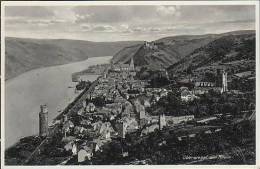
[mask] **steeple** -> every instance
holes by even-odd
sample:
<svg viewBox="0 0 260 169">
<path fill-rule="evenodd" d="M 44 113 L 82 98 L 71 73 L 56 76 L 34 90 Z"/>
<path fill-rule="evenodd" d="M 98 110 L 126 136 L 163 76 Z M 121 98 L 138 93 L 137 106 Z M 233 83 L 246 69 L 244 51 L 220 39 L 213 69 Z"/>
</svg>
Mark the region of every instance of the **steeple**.
<svg viewBox="0 0 260 169">
<path fill-rule="evenodd" d="M 227 91 L 228 91 L 227 80 L 227 73 L 224 69 L 222 76 L 222 88 L 221 93 L 223 93 Z"/>
<path fill-rule="evenodd" d="M 130 71 L 134 71 L 135 70 L 133 57 L 131 59 L 130 65 L 129 68 L 130 66 Z"/>
<path fill-rule="evenodd" d="M 165 115 L 164 114 L 160 114 L 159 117 L 159 129 L 162 130 L 164 126 L 165 127 L 166 126 L 166 122 Z"/>
</svg>

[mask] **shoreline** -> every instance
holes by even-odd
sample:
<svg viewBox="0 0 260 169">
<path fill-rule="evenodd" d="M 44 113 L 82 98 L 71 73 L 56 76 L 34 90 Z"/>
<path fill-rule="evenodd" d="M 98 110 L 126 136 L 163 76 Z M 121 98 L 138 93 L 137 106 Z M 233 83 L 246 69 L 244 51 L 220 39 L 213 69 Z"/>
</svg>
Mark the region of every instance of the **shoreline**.
<svg viewBox="0 0 260 169">
<path fill-rule="evenodd" d="M 29 69 L 22 73 L 13 77 L 11 77 L 7 79 L 5 77 L 5 82 L 9 81 L 22 75 L 22 74 L 30 72 L 35 70 L 47 68 L 59 66 L 63 66 L 64 65 L 77 63 L 81 62 L 86 61 L 93 58 L 108 57 L 110 56 L 96 56 L 94 57 L 88 57 L 87 59 L 75 61 L 70 62 L 66 63 L 57 64 L 51 65 L 47 65 L 43 66 L 30 69 Z M 7 73 L 5 72 L 4 72 L 5 74 Z"/>
<path fill-rule="evenodd" d="M 76 82 L 72 82 L 72 78 L 71 76 L 75 71 L 82 70 L 82 68 L 86 68 L 89 66 L 98 64 L 102 61 L 106 63 L 108 58 L 110 60 L 111 56 L 100 56 L 106 58 L 100 60 L 100 57 L 89 59 L 75 63 L 66 64 L 64 65 L 54 66 L 36 69 L 29 71 L 30 73 L 26 72 L 26 74 L 21 74 L 18 79 L 11 79 L 6 82 L 5 91 L 6 94 L 5 99 L 5 106 L 6 104 L 5 113 L 5 149 L 9 148 L 22 138 L 28 136 L 37 135 L 38 129 L 38 111 L 40 104 L 47 104 L 49 111 L 49 125 L 52 124 L 54 118 L 66 109 L 66 107 L 76 99 L 81 93 L 81 92 L 74 94 L 74 88 L 69 88 L 69 86 L 74 86 Z M 94 81 L 99 77 L 96 75 L 94 76 L 89 76 L 90 81 Z M 28 99 L 20 103 L 16 103 L 16 101 L 24 98 Z M 34 91 L 38 93 L 33 95 L 31 93 Z M 56 75 L 60 75 L 60 77 L 54 76 Z M 12 123 L 17 125 L 11 125 Z M 17 131 L 17 128 L 21 130 Z M 26 116 L 23 114 L 26 113 Z"/>
<path fill-rule="evenodd" d="M 52 125 L 52 122 L 61 118 L 64 114 L 68 114 L 71 109 L 73 109 L 73 106 L 75 106 L 76 102 L 80 100 L 83 96 L 92 90 L 93 90 L 93 86 L 94 88 L 97 84 L 97 80 L 100 76 L 101 75 L 97 75 L 97 78 L 92 82 L 91 86 L 87 89 L 85 89 L 79 92 L 77 96 L 76 94 L 73 98 L 73 101 L 67 104 L 67 106 L 55 117 L 51 119 L 50 119 L 49 123 L 51 122 Z M 34 135 L 24 136 L 19 138 L 17 142 L 10 146 L 6 147 L 5 146 L 5 151 L 6 151 L 11 148 L 17 145 L 18 143 L 19 145 L 20 139 L 28 137 L 34 137 L 39 135 L 35 134 L 32 134 Z M 50 128 L 50 123 L 49 126 Z"/>
<path fill-rule="evenodd" d="M 23 75 L 23 74 L 31 72 L 38 70 L 44 69 L 45 68 L 49 68 L 58 66 L 62 66 L 66 65 L 71 64 L 82 62 L 88 60 L 89 60 L 89 58 L 84 60 L 72 62 L 63 64 L 49 65 L 48 67 L 48 65 L 36 68 L 33 68 L 26 71 L 16 76 L 12 77 L 8 79 L 5 79 L 5 83 L 11 81 L 16 78 Z M 105 56 L 100 56 L 103 57 Z"/>
</svg>

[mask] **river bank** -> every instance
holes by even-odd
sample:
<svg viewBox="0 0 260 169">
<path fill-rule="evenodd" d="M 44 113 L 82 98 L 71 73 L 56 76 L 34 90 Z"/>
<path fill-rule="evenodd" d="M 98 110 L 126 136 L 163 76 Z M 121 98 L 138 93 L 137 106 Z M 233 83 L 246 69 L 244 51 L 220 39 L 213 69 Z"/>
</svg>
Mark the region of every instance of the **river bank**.
<svg viewBox="0 0 260 169">
<path fill-rule="evenodd" d="M 71 81 L 71 74 L 75 72 L 81 71 L 87 68 L 92 65 L 108 63 L 112 56 L 106 56 L 104 57 L 91 58 L 81 62 L 79 62 L 63 65 L 49 67 L 37 69 L 30 71 L 10 80 L 6 81 L 5 86 L 5 148 L 7 148 L 13 144 L 18 141 L 19 138 L 26 136 L 33 135 L 38 133 L 38 118 L 39 106 L 42 104 L 47 104 L 49 112 L 49 123 L 51 123 L 53 118 L 57 116 L 79 93 L 74 93 L 74 88 L 70 88 L 76 85 Z M 89 80 L 94 81 L 99 75 L 89 75 Z"/>
</svg>

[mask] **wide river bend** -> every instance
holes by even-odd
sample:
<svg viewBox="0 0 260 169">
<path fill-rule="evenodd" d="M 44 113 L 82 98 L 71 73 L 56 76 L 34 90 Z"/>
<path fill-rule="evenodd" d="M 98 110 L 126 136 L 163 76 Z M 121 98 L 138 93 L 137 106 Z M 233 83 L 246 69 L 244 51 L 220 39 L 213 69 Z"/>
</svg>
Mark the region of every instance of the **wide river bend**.
<svg viewBox="0 0 260 169">
<path fill-rule="evenodd" d="M 69 64 L 48 67 L 36 69 L 22 74 L 16 77 L 5 82 L 5 138 L 4 140 L 6 149 L 18 141 L 21 137 L 33 135 L 38 133 L 39 117 L 38 113 L 39 113 L 41 104 L 47 104 L 49 112 L 49 123 L 51 123 L 53 118 L 59 114 L 59 111 L 61 111 L 80 93 L 75 93 L 73 88 L 69 88 L 69 86 L 75 86 L 71 79 L 71 74 L 85 69 L 91 65 L 101 64 L 105 63 L 109 63 L 111 56 L 103 56 L 88 59 L 80 62 L 76 62 Z M 99 76 L 95 75 L 89 75 L 89 80 L 94 81 Z"/>
</svg>

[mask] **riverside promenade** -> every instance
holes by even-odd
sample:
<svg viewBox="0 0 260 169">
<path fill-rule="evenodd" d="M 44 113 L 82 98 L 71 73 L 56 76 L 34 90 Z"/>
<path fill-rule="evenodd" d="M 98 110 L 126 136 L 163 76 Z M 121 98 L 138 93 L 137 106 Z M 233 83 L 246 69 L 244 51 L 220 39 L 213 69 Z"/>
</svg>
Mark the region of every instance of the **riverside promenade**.
<svg viewBox="0 0 260 169">
<path fill-rule="evenodd" d="M 86 99 L 86 95 L 93 91 L 95 87 L 98 83 L 98 80 L 95 80 L 88 89 L 84 89 L 74 100 L 74 101 L 69 104 L 64 110 L 64 111 L 54 118 L 54 120 L 61 120 L 65 114 L 66 115 L 68 116 L 68 117 L 73 114 L 77 112 L 81 106 L 83 100 Z M 44 139 L 35 149 L 30 155 L 23 163 L 23 165 L 27 165 L 31 160 L 39 154 L 40 154 L 41 150 L 48 141 L 49 138 L 53 136 L 51 135 L 50 135 Z M 59 124 L 57 124 L 48 132 L 53 133 L 55 133 L 55 131 L 59 126 Z"/>
<path fill-rule="evenodd" d="M 61 120 L 61 117 L 62 119 L 64 115 L 67 115 L 68 117 L 72 114 L 77 112 L 81 106 L 83 100 L 86 99 L 87 94 L 91 93 L 94 89 L 97 84 L 98 84 L 98 80 L 95 80 L 88 89 L 84 89 L 79 95 L 79 96 L 76 97 L 73 102 L 70 103 L 64 110 L 64 111 L 55 117 L 54 120 Z"/>
</svg>

